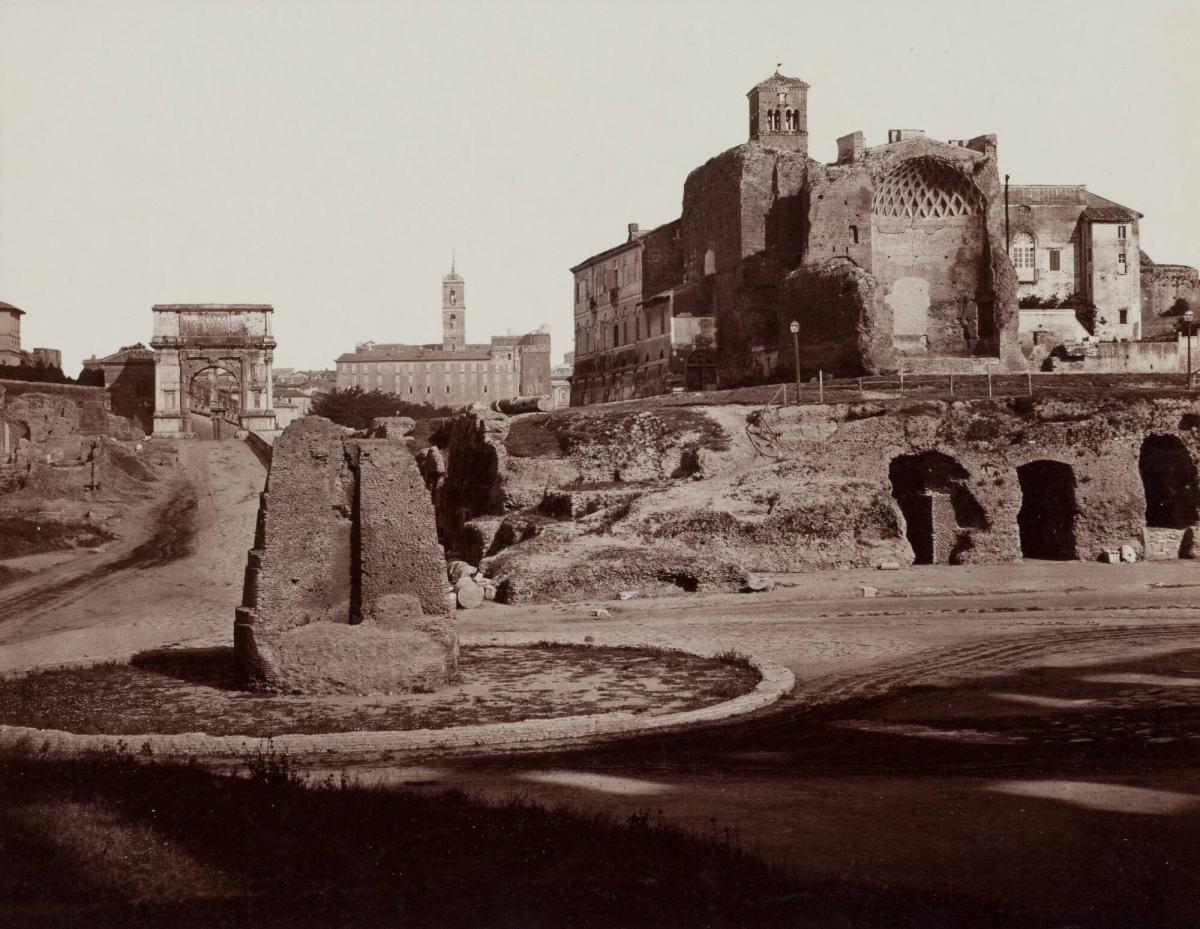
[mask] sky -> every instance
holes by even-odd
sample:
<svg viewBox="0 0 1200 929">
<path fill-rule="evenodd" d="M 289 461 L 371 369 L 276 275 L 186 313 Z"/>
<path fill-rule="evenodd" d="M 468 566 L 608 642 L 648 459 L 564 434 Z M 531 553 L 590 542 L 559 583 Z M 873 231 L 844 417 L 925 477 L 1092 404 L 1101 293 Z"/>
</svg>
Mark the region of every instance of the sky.
<svg viewBox="0 0 1200 929">
<path fill-rule="evenodd" d="M 1156 261 L 1200 265 L 1200 227 L 1194 212 L 1200 185 L 1200 5 L 1180 2 L 1008 2 L 977 7 L 960 0 L 746 3 L 665 0 L 373 2 L 364 0 L 0 0 L 0 299 L 24 308 L 23 345 L 61 348 L 67 373 L 76 374 L 82 358 L 151 338 L 151 305 L 176 302 L 273 304 L 277 367 L 325 368 L 358 341 L 439 342 L 441 283 L 454 253 L 466 284 L 467 335 L 473 342 L 549 324 L 555 359 L 572 347 L 572 264 L 624 240 L 628 222 L 648 228 L 678 217 L 687 172 L 747 138 L 747 90 L 776 70 L 809 82 L 810 155 L 834 161 L 837 136 L 862 129 L 869 145 L 885 142 L 888 128 L 921 128 L 937 139 L 999 136 L 999 170 L 1015 183 L 1077 184 L 1142 212 L 1142 246 Z"/>
</svg>

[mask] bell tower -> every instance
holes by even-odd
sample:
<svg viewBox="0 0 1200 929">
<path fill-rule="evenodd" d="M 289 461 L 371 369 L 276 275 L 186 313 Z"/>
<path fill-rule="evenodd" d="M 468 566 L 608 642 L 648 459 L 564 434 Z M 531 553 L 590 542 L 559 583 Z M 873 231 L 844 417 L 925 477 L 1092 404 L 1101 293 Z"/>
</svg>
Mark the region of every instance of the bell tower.
<svg viewBox="0 0 1200 929">
<path fill-rule="evenodd" d="M 749 102 L 749 139 L 773 148 L 784 149 L 808 155 L 807 106 L 807 92 L 810 85 L 801 80 L 784 76 L 777 70 L 773 75 L 753 88 L 748 94 Z"/>
<path fill-rule="evenodd" d="M 462 351 L 465 347 L 465 283 L 463 278 L 456 273 L 455 262 L 452 257 L 452 267 L 450 273 L 443 277 L 442 285 L 443 297 L 442 317 L 443 329 L 443 349 L 447 351 Z"/>
</svg>

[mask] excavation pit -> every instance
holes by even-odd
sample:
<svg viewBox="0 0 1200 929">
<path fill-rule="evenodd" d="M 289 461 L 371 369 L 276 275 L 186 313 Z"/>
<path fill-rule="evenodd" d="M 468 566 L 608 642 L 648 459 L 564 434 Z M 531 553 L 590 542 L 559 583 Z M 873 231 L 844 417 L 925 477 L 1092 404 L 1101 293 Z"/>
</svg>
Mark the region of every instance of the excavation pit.
<svg viewBox="0 0 1200 929">
<path fill-rule="evenodd" d="M 738 655 L 707 657 L 665 649 L 545 643 L 516 646 L 463 646 L 457 682 L 435 692 L 364 696 L 342 695 L 263 695 L 236 689 L 231 648 L 168 649 L 138 654 L 131 661 L 77 669 L 48 670 L 0 683 L 0 724 L 36 729 L 120 736 L 197 733 L 264 738 L 301 734 L 432 730 L 609 713 L 625 713 L 648 717 L 681 713 L 722 703 L 755 690 L 760 672 Z"/>
</svg>

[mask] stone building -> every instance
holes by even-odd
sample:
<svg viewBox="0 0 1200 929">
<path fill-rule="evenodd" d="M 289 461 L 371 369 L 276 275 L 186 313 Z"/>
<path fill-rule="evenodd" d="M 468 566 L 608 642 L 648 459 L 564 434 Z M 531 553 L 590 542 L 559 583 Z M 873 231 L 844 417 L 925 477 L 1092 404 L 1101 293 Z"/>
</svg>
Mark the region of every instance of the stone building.
<svg viewBox="0 0 1200 929">
<path fill-rule="evenodd" d="M 1017 276 L 1019 301 L 1052 303 L 1075 300 L 1096 306 L 1095 337 L 1107 341 L 1132 341 L 1142 337 L 1142 309 L 1139 228 L 1141 213 L 1090 192 L 1084 185 L 1018 185 L 1009 188 L 1010 252 Z M 1024 333 L 1050 326 L 1044 307 L 1022 308 L 1020 330 Z M 1068 323 L 1075 312 L 1068 310 L 1064 317 Z"/>
<path fill-rule="evenodd" d="M 454 406 L 520 396 L 551 396 L 550 333 L 544 330 L 520 335 L 493 336 L 490 343 L 468 343 L 466 333 L 465 279 L 453 269 L 442 280 L 442 343 L 419 345 L 367 342 L 359 343 L 354 351 L 337 357 L 337 388 L 357 387 L 396 394 L 411 402 Z"/>
<path fill-rule="evenodd" d="M 576 356 L 571 394 L 575 405 L 662 393 L 673 388 L 729 387 L 795 375 L 789 323 L 799 321 L 802 369 L 844 373 L 904 370 L 977 371 L 987 364 L 1022 365 L 1017 339 L 1016 279 L 1005 246 L 1003 201 L 993 135 L 946 143 L 927 138 L 922 130 L 890 130 L 887 143 L 868 148 L 860 131 L 839 138 L 837 162 L 824 165 L 808 157 L 807 83 L 776 73 L 749 91 L 749 140 L 709 160 L 685 179 L 681 218 L 644 234 L 631 225 L 626 241 L 575 265 Z"/>
<path fill-rule="evenodd" d="M 1157 264 L 1143 252 L 1140 256 L 1140 266 L 1143 338 L 1173 338 L 1177 332 L 1183 314 L 1189 310 L 1200 315 L 1200 271 L 1193 267 L 1175 264 Z"/>
<path fill-rule="evenodd" d="M 153 425 L 155 386 L 155 367 L 154 352 L 141 343 L 122 347 L 116 352 L 102 358 L 93 357 L 83 360 L 84 371 L 98 371 L 103 379 L 103 386 L 108 390 L 113 411 L 135 422 L 146 432 L 152 431 Z"/>
<path fill-rule="evenodd" d="M 0 365 L 20 365 L 25 358 L 21 350 L 21 335 L 20 331 L 21 321 L 24 311 L 8 303 L 0 302 Z"/>
</svg>

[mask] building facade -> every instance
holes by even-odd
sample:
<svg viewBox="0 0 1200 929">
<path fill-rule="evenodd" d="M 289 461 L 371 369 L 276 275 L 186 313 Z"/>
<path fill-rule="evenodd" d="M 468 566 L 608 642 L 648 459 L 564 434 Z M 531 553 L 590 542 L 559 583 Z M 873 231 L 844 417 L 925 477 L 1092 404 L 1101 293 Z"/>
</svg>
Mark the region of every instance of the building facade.
<svg viewBox="0 0 1200 929">
<path fill-rule="evenodd" d="M 18 365 L 23 362 L 24 356 L 21 350 L 21 321 L 24 311 L 8 303 L 0 302 L 0 365 Z"/>
<path fill-rule="evenodd" d="M 1017 276 L 1019 302 L 1023 304 L 1021 330 L 1025 334 L 1041 326 L 1046 310 L 1061 302 L 1095 305 L 1094 336 L 1103 341 L 1136 341 L 1142 337 L 1142 297 L 1139 228 L 1141 213 L 1090 192 L 1084 185 L 1022 185 L 1009 188 L 1010 253 Z"/>
<path fill-rule="evenodd" d="M 138 342 L 102 358 L 93 357 L 83 360 L 84 371 L 99 371 L 103 379 L 103 386 L 108 390 L 113 411 L 134 421 L 147 433 L 152 431 L 153 423 L 155 388 L 155 360 L 153 350 Z"/>
<path fill-rule="evenodd" d="M 548 331 L 492 337 L 490 343 L 474 344 L 467 342 L 465 280 L 453 269 L 442 280 L 442 343 L 419 345 L 367 342 L 357 344 L 355 351 L 339 356 L 336 361 L 336 386 L 343 389 L 355 387 L 395 394 L 408 401 L 441 406 L 455 406 L 478 402 L 487 402 L 519 396 L 551 396 L 550 335 Z"/>
<path fill-rule="evenodd" d="M 997 364 L 1020 366 L 1015 275 L 1005 247 L 1003 202 L 994 135 L 946 143 L 927 138 L 922 130 L 891 130 L 886 144 L 868 147 L 861 131 L 838 138 L 838 161 L 825 165 L 808 158 L 807 83 L 776 73 L 749 91 L 748 141 L 709 160 L 685 179 L 681 218 L 644 234 L 632 225 L 625 241 L 573 267 L 576 346 L 571 403 L 581 405 L 683 389 L 730 387 L 796 376 L 790 323 L 798 322 L 802 372 L 852 373 L 903 370 L 976 371 Z"/>
</svg>

